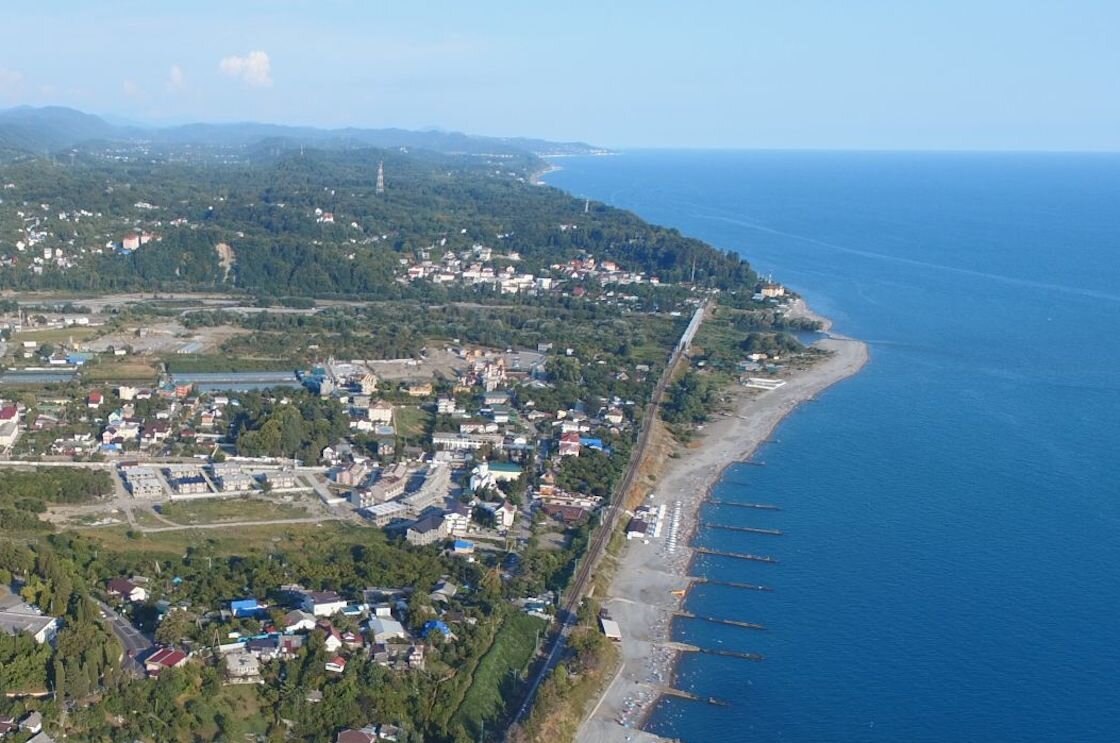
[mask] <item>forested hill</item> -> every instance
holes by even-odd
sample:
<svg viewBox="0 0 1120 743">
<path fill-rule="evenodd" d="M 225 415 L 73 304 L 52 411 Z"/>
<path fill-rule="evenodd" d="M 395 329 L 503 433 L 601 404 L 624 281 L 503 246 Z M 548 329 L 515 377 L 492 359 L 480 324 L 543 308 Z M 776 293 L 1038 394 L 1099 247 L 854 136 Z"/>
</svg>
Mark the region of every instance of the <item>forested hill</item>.
<svg viewBox="0 0 1120 743">
<path fill-rule="evenodd" d="M 739 288 L 755 280 L 746 262 L 671 230 L 652 226 L 630 213 L 597 203 L 586 204 L 553 188 L 531 185 L 528 176 L 543 163 L 529 153 L 458 157 L 426 151 L 287 149 L 264 144 L 230 157 L 200 157 L 187 160 L 134 149 L 79 152 L 63 158 L 27 158 L 0 167 L 0 287 L 86 291 L 224 289 L 271 295 L 392 297 L 439 294 L 442 286 L 406 280 L 405 270 L 424 261 L 439 264 L 448 254 L 493 249 L 494 268 L 563 279 L 550 265 L 590 255 L 667 282 L 691 282 L 704 287 Z M 385 193 L 377 194 L 375 187 L 379 163 L 384 166 Z M 143 235 L 142 246 L 127 242 Z"/>
<path fill-rule="evenodd" d="M 75 147 L 88 147 L 96 142 L 123 145 L 145 144 L 152 147 L 175 148 L 184 146 L 234 148 L 251 146 L 265 140 L 286 140 L 295 145 L 339 149 L 359 147 L 420 148 L 446 153 L 469 154 L 591 154 L 602 150 L 581 142 L 551 142 L 539 139 L 486 137 L 438 130 L 412 131 L 398 128 L 370 129 L 356 127 L 331 129 L 246 122 L 219 124 L 199 123 L 168 127 L 117 126 L 90 114 L 63 107 L 22 107 L 0 110 L 0 153 L 15 157 L 22 153 L 49 154 Z"/>
</svg>

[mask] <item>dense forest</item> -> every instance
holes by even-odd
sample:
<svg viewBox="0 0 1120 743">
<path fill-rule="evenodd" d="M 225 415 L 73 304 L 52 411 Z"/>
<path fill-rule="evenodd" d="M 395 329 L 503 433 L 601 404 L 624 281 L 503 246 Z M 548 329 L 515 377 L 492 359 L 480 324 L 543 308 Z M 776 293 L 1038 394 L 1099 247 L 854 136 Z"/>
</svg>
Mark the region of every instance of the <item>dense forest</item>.
<svg viewBox="0 0 1120 743">
<path fill-rule="evenodd" d="M 55 467 L 32 470 L 0 470 L 0 530 L 9 531 L 42 530 L 51 528 L 48 523 L 40 520 L 38 516 L 51 504 L 80 504 L 100 498 L 113 492 L 113 481 L 109 472 L 72 468 Z"/>
<path fill-rule="evenodd" d="M 256 391 L 242 396 L 237 414 L 232 423 L 231 434 L 240 455 L 257 457 L 261 456 L 294 458 L 309 463 L 317 463 L 323 448 L 344 438 L 349 432 L 348 419 L 342 406 L 337 401 L 315 397 L 304 390 L 293 391 L 290 397 L 292 404 L 283 404 L 271 396 Z"/>
<path fill-rule="evenodd" d="M 80 267 L 60 268 L 48 263 L 40 272 L 29 270 L 30 255 L 14 250 L 15 232 L 0 233 L 0 253 L 9 259 L 0 271 L 0 287 L 20 289 L 59 289 L 79 291 L 238 289 L 270 296 L 337 296 L 430 299 L 431 285 L 397 283 L 401 258 L 432 248 L 434 256 L 482 243 L 503 254 L 520 253 L 519 270 L 539 273 L 551 264 L 587 253 L 670 282 L 692 282 L 705 287 L 737 289 L 753 283 L 755 276 L 741 258 L 680 235 L 677 231 L 649 225 L 633 214 L 598 203 L 586 204 L 552 188 L 532 185 L 527 176 L 542 163 L 528 154 L 496 159 L 374 149 L 292 151 L 257 147 L 234 161 L 185 162 L 153 156 L 108 158 L 98 153 L 80 152 L 67 159 L 30 158 L 0 166 L 0 180 L 6 184 L 0 214 L 14 227 L 35 215 L 45 236 L 40 245 L 58 248 L 77 258 Z M 103 247 L 134 228 L 149 229 L 160 238 L 127 255 Z M 215 249 L 221 242 L 231 246 L 235 259 L 228 273 Z M 384 194 L 375 193 L 376 171 L 383 162 L 388 186 Z M 315 209 L 333 214 L 333 223 L 318 221 Z M 79 219 L 55 219 L 62 212 L 85 214 Z"/>
</svg>

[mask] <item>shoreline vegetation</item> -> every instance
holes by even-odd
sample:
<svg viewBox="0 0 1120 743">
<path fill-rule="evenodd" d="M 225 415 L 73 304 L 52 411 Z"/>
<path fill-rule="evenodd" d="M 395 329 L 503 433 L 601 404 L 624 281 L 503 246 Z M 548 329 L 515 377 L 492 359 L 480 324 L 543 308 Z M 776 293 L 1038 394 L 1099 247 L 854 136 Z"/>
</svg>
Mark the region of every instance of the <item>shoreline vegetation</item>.
<svg viewBox="0 0 1120 743">
<path fill-rule="evenodd" d="M 694 579 L 690 574 L 699 510 L 729 466 L 748 460 L 790 413 L 833 385 L 858 373 L 870 358 L 866 343 L 830 331 L 831 321 L 812 312 L 802 299 L 796 300 L 791 316 L 820 321 L 824 337 L 812 346 L 829 354 L 807 369 L 789 373 L 784 386 L 760 393 L 736 386 L 729 410 L 713 415 L 697 439 L 687 444 L 675 444 L 663 422 L 659 422 L 661 443 L 672 450 L 667 454 L 655 444 L 644 454 L 645 482 L 656 482 L 640 493 L 627 494 L 633 506 L 653 489 L 652 504 L 666 504 L 668 513 L 680 512 L 678 527 L 668 519 L 662 537 L 645 543 L 637 540 L 625 545 L 606 594 L 592 596 L 619 623 L 623 637 L 620 647 L 621 664 L 578 729 L 577 741 L 612 742 L 665 740 L 641 729 L 662 695 L 679 693 L 673 688 L 678 659 L 692 648 L 672 641 L 672 617 L 684 604 Z M 669 546 L 675 530 L 675 549 Z"/>
</svg>

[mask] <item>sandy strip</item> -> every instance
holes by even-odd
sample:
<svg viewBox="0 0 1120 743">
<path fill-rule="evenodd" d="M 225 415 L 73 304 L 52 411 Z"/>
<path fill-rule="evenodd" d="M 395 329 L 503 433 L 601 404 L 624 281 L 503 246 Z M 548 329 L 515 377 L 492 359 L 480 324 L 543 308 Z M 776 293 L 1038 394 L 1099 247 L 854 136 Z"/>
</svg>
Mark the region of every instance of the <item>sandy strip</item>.
<svg viewBox="0 0 1120 743">
<path fill-rule="evenodd" d="M 702 446 L 682 451 L 681 456 L 668 462 L 650 503 L 667 505 L 667 516 L 660 538 L 645 543 L 634 539 L 627 546 L 604 604 L 621 627 L 623 666 L 588 720 L 582 725 L 577 740 L 610 743 L 628 741 L 656 741 L 661 739 L 638 728 L 664 689 L 672 685 L 673 670 L 679 652 L 670 640 L 671 617 L 684 600 L 671 592 L 689 589 L 688 570 L 693 551 L 689 548 L 700 505 L 728 465 L 748 459 L 788 413 L 832 385 L 857 373 L 869 359 L 866 344 L 831 332 L 814 346 L 833 352 L 831 356 L 807 370 L 792 373 L 783 387 L 766 392 L 737 388 L 736 412 L 714 420 L 705 427 Z M 791 314 L 819 318 L 828 329 L 831 322 L 814 314 L 798 299 Z M 674 513 L 680 514 L 674 526 Z"/>
</svg>

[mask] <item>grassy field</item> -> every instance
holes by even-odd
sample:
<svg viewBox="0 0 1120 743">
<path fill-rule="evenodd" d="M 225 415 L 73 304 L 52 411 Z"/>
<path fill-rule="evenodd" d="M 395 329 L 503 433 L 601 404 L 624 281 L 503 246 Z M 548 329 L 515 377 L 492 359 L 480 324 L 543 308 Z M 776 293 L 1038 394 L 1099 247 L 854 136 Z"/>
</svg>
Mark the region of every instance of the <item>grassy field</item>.
<svg viewBox="0 0 1120 743">
<path fill-rule="evenodd" d="M 259 499 L 247 496 L 228 498 L 218 498 L 194 501 L 184 501 L 167 503 L 162 506 L 162 513 L 167 519 L 183 525 L 208 524 L 230 521 L 251 521 L 306 517 L 310 515 L 307 510 L 298 506 Z"/>
<path fill-rule="evenodd" d="M 511 692 L 532 658 L 536 648 L 537 632 L 543 634 L 547 625 L 543 620 L 520 613 L 511 615 L 500 628 L 491 647 L 480 661 L 474 673 L 471 685 L 453 719 L 463 724 L 474 739 L 480 739 L 483 728 L 494 729 L 495 724 L 506 714 L 505 704 L 507 699 L 515 698 Z"/>
<path fill-rule="evenodd" d="M 139 526 L 146 527 L 157 527 L 168 526 L 164 522 L 160 521 L 151 511 L 145 508 L 135 508 L 133 511 L 135 521 Z"/>
<path fill-rule="evenodd" d="M 83 366 L 82 373 L 83 378 L 90 381 L 128 381 L 137 382 L 142 381 L 152 385 L 157 381 L 158 371 L 153 360 L 148 360 L 137 357 L 113 357 L 104 359 Z"/>
<path fill-rule="evenodd" d="M 198 529 L 130 535 L 128 526 L 92 529 L 83 531 L 84 535 L 97 541 L 104 550 L 119 552 L 138 552 L 175 559 L 181 557 L 190 546 L 206 546 L 215 557 L 264 554 L 274 551 L 300 551 L 315 550 L 328 541 L 338 541 L 348 544 L 360 544 L 369 541 L 370 530 L 337 522 L 326 521 L 321 524 L 295 524 L 266 526 L 232 527 L 225 529 Z"/>
<path fill-rule="evenodd" d="M 394 420 L 398 436 L 405 438 L 418 438 L 424 435 L 432 421 L 432 413 L 415 406 L 400 406 L 394 410 Z"/>
<path fill-rule="evenodd" d="M 97 336 L 105 329 L 98 327 L 73 326 L 65 328 L 53 328 L 37 330 L 29 330 L 18 333 L 12 339 L 13 344 L 19 344 L 25 341 L 34 341 L 40 344 L 48 343 L 52 344 L 63 343 L 72 339 L 77 342 L 87 340 Z"/>
</svg>

